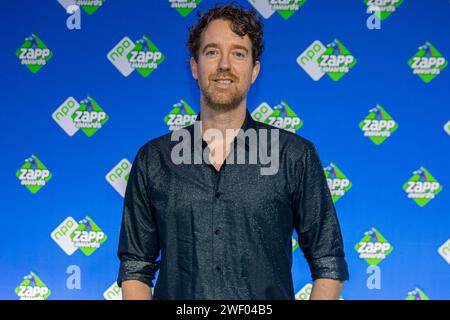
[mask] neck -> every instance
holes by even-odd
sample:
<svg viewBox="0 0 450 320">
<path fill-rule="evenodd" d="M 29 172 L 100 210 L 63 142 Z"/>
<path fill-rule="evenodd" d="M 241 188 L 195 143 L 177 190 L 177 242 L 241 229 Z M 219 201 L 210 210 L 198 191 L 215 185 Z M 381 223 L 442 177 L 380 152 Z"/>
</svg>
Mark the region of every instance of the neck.
<svg viewBox="0 0 450 320">
<path fill-rule="evenodd" d="M 239 106 L 232 110 L 222 111 L 215 110 L 205 103 L 203 97 L 201 100 L 201 129 L 203 137 L 211 150 L 209 157 L 216 170 L 219 171 L 223 162 L 229 153 L 230 149 L 230 143 L 235 137 L 245 121 L 246 111 L 246 98 L 241 102 Z M 210 133 L 205 132 L 209 129 L 211 129 Z M 211 131 L 215 132 L 211 136 Z"/>
<path fill-rule="evenodd" d="M 234 109 L 225 111 L 219 111 L 212 108 L 208 105 L 201 98 L 201 112 L 202 132 L 204 132 L 208 129 L 214 129 L 219 130 L 225 135 L 226 129 L 232 129 L 237 130 L 241 128 L 246 116 L 246 99 L 244 99 L 238 107 Z"/>
</svg>

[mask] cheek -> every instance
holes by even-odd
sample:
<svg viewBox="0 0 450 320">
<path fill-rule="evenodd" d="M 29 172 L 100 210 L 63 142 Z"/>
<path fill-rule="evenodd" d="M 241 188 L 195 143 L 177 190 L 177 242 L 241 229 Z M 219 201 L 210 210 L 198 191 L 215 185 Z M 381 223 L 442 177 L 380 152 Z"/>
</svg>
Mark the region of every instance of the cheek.
<svg viewBox="0 0 450 320">
<path fill-rule="evenodd" d="M 203 65 L 199 65 L 197 71 L 199 79 L 203 82 L 208 82 L 208 77 L 213 73 L 210 67 L 208 66 Z"/>
<path fill-rule="evenodd" d="M 242 67 L 242 76 L 246 81 L 247 82 L 251 82 L 252 79 L 253 69 L 251 66 L 247 65 Z"/>
<path fill-rule="evenodd" d="M 200 81 L 203 86 L 207 86 L 211 83 L 210 82 L 208 78 L 208 75 L 206 74 L 202 74 L 200 80 Z"/>
<path fill-rule="evenodd" d="M 197 82 L 198 80 L 199 84 L 203 84 L 208 81 L 207 80 L 208 77 L 206 76 L 205 75 L 202 69 L 200 68 L 198 68 L 197 71 Z"/>
<path fill-rule="evenodd" d="M 251 68 L 246 70 L 245 71 L 242 76 L 243 81 L 246 85 L 250 85 L 252 82 L 252 70 Z"/>
</svg>

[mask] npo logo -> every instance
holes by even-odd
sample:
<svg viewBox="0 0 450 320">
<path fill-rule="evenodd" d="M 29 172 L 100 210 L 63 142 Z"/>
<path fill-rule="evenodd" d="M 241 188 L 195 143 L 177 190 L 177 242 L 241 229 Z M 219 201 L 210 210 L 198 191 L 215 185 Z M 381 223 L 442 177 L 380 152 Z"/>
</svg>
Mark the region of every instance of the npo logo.
<svg viewBox="0 0 450 320">
<path fill-rule="evenodd" d="M 295 296 L 295 300 L 310 300 L 310 296 L 312 291 L 313 286 L 311 283 L 307 283 L 302 289 L 297 292 Z"/>
<path fill-rule="evenodd" d="M 85 11 L 87 13 L 90 15 L 92 14 L 103 5 L 106 0 L 58 0 L 58 1 L 66 10 L 71 7 L 78 7 L 78 6 L 82 7 Z"/>
<path fill-rule="evenodd" d="M 296 252 L 294 251 L 299 248 L 299 244 L 297 239 L 293 236 L 292 236 L 291 240 L 292 252 Z"/>
<path fill-rule="evenodd" d="M 310 297 L 312 292 L 313 286 L 311 283 L 307 283 L 302 289 L 297 292 L 295 296 L 295 300 L 310 300 Z M 344 300 L 342 296 L 341 297 L 340 295 L 339 300 Z"/>
<path fill-rule="evenodd" d="M 103 294 L 104 299 L 107 300 L 122 300 L 122 293 L 121 288 L 118 286 L 117 282 L 114 282 Z"/>
<path fill-rule="evenodd" d="M 326 47 L 318 40 L 316 40 L 303 52 L 297 57 L 297 62 L 304 70 L 313 80 L 317 81 L 325 74 L 319 65 L 318 60 L 325 51 L 326 51 Z"/>
<path fill-rule="evenodd" d="M 71 234 L 78 228 L 79 224 L 73 218 L 69 216 L 51 233 L 51 237 L 63 250 L 67 255 L 71 255 L 78 249 L 73 243 L 70 237 Z"/>
<path fill-rule="evenodd" d="M 142 76 L 146 77 L 158 67 L 163 62 L 165 58 L 161 51 L 155 46 L 149 38 L 144 35 L 135 42 L 128 37 L 124 37 L 107 55 L 108 60 L 126 77 L 130 75 L 136 69 Z"/>
<path fill-rule="evenodd" d="M 294 133 L 302 127 L 303 123 L 301 119 L 285 101 L 281 101 L 278 105 L 276 105 L 272 108 L 265 102 L 261 103 L 251 114 L 253 119 L 260 122 L 282 129 L 289 131 Z"/>
<path fill-rule="evenodd" d="M 450 135 L 450 120 L 444 125 L 444 129 L 447 134 Z"/>
<path fill-rule="evenodd" d="M 308 48 L 297 57 L 297 62 L 301 68 L 303 68 L 312 79 L 316 81 L 320 79 L 324 74 L 328 74 L 329 77 L 335 81 L 339 80 L 343 76 L 349 72 L 351 68 L 353 68 L 356 63 L 356 59 L 339 40 L 336 39 L 326 46 L 322 44 L 319 40 L 314 41 Z"/>
<path fill-rule="evenodd" d="M 446 242 L 439 247 L 438 252 L 446 262 L 450 264 L 450 237 Z"/>
<path fill-rule="evenodd" d="M 263 102 L 257 107 L 255 109 L 251 114 L 252 118 L 257 121 L 264 123 L 267 119 L 273 112 L 274 111 L 270 106 L 270 105 L 265 102 Z"/>
<path fill-rule="evenodd" d="M 77 222 L 73 218 L 69 216 L 51 233 L 51 237 L 63 250 L 66 254 L 71 255 L 79 248 L 86 256 L 89 256 L 103 244 L 107 239 L 106 235 L 88 215 L 83 219 Z"/>
<path fill-rule="evenodd" d="M 287 19 L 300 9 L 306 2 L 306 0 L 248 0 L 253 6 L 264 18 L 268 19 L 274 12 L 278 12 L 278 13 L 282 18 Z"/>
<path fill-rule="evenodd" d="M 73 136 L 80 129 L 89 137 L 102 128 L 109 118 L 105 111 L 104 111 L 92 97 L 89 96 L 78 103 L 72 96 L 67 99 L 53 112 L 52 117 L 55 121 L 69 136 Z"/>
<path fill-rule="evenodd" d="M 105 178 L 112 187 L 124 198 L 128 180 L 132 165 L 125 157 L 109 172 L 106 174 Z"/>
</svg>

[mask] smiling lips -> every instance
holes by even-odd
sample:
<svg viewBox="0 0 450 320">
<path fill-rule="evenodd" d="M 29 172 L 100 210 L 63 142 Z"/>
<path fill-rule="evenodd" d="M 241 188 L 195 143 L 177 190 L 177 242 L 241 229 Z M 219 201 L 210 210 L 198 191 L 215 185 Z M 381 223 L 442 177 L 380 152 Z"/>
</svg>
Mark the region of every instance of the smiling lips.
<svg viewBox="0 0 450 320">
<path fill-rule="evenodd" d="M 230 78 L 216 78 L 211 80 L 217 85 L 216 86 L 223 88 L 227 88 L 229 86 L 233 83 L 234 83 L 234 80 Z"/>
<path fill-rule="evenodd" d="M 229 84 L 233 82 L 231 79 L 216 79 L 218 80 L 213 80 L 215 81 L 222 84 Z"/>
</svg>

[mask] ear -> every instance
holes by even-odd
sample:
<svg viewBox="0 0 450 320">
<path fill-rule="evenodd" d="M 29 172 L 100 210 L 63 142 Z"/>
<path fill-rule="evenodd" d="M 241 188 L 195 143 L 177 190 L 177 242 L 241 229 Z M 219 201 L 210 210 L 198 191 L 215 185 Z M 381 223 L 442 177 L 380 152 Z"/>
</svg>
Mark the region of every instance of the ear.
<svg viewBox="0 0 450 320">
<path fill-rule="evenodd" d="M 197 63 L 193 57 L 191 57 L 190 60 L 191 71 L 194 79 L 197 80 L 198 80 L 198 68 Z"/>
<path fill-rule="evenodd" d="M 252 85 L 255 82 L 259 74 L 260 70 L 260 62 L 258 61 L 256 61 L 254 67 L 253 65 L 252 74 Z"/>
</svg>

